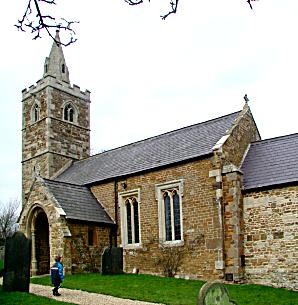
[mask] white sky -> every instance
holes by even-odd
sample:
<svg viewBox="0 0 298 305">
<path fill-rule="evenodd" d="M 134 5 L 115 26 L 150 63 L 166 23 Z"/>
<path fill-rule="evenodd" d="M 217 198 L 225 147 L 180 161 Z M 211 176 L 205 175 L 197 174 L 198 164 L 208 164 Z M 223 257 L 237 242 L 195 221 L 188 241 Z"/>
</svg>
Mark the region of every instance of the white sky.
<svg viewBox="0 0 298 305">
<path fill-rule="evenodd" d="M 96 1 L 92 0 L 57 0 L 56 15 L 81 21 L 76 27 L 79 41 L 63 50 L 70 73 L 71 82 L 91 91 L 91 144 L 93 153 L 119 146 L 175 129 L 221 116 L 242 109 L 244 103 L 243 96 L 247 93 L 250 100 L 249 104 L 263 139 L 297 132 L 297 99 L 296 95 L 298 66 L 298 0 L 260 0 L 252 3 L 255 9 L 251 10 L 245 0 L 180 0 L 178 15 L 172 15 L 164 22 L 158 16 L 167 11 L 168 0 L 155 0 L 137 7 L 128 6 L 123 0 Z M 1 110 L 0 201 L 6 202 L 11 198 L 21 197 L 21 90 L 33 84 L 42 77 L 44 60 L 49 53 L 52 42 L 47 36 L 34 42 L 29 34 L 18 32 L 13 26 L 23 13 L 27 0 L 4 1 L 0 21 L 1 37 L 0 86 Z"/>
</svg>

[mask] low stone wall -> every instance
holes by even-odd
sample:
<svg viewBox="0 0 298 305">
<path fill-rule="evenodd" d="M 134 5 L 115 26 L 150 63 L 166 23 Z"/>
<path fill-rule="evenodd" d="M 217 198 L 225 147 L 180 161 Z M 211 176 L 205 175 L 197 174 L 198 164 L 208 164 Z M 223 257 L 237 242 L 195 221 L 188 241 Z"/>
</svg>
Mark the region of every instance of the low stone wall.
<svg viewBox="0 0 298 305">
<path fill-rule="evenodd" d="M 298 290 L 298 189 L 298 185 L 258 192 L 252 192 L 245 195 L 244 202 L 245 248 L 245 264 L 246 278 L 248 282 L 269 285 L 277 287 L 284 287 L 290 289 Z"/>
</svg>

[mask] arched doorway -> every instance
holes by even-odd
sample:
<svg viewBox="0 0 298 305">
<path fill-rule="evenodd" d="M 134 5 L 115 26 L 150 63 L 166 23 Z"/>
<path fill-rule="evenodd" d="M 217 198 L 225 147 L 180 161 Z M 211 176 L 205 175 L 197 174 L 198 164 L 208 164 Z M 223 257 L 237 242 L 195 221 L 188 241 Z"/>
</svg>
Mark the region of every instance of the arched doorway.
<svg viewBox="0 0 298 305">
<path fill-rule="evenodd" d="M 49 236 L 49 225 L 47 217 L 44 211 L 40 209 L 37 214 L 35 221 L 34 229 L 35 233 L 35 248 L 36 268 L 37 266 L 36 274 L 47 274 L 49 273 L 50 263 L 50 259 Z"/>
</svg>

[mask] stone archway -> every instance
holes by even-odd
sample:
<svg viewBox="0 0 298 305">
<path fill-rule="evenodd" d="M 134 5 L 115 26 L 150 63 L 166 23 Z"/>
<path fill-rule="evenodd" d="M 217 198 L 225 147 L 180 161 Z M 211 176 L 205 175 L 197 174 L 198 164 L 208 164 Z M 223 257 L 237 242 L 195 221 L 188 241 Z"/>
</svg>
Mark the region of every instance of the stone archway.
<svg viewBox="0 0 298 305">
<path fill-rule="evenodd" d="M 33 275 L 37 274 L 41 275 L 42 274 L 48 274 L 50 267 L 50 256 L 49 233 L 49 224 L 47 216 L 43 209 L 37 206 L 32 212 L 30 217 L 31 221 L 30 220 L 31 225 L 27 228 L 30 230 L 28 236 L 31 236 L 32 242 L 32 265 L 31 271 Z"/>
<path fill-rule="evenodd" d="M 40 212 L 39 212 L 35 220 L 35 252 L 37 264 L 37 269 L 36 274 L 47 274 L 49 273 L 50 263 L 50 258 L 49 235 L 49 225 L 48 220 L 46 215 L 44 211 Z"/>
</svg>

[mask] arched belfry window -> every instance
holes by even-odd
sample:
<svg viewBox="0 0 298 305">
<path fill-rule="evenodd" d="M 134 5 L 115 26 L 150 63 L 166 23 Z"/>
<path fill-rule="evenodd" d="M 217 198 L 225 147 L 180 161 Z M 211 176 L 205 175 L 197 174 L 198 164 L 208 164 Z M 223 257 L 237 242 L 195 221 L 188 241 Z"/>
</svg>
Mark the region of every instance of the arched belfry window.
<svg viewBox="0 0 298 305">
<path fill-rule="evenodd" d="M 31 111 L 31 123 L 33 123 L 37 122 L 40 118 L 40 107 L 38 103 L 34 103 L 34 104 Z"/>
<path fill-rule="evenodd" d="M 76 122 L 76 112 L 74 107 L 71 103 L 67 103 L 64 107 L 63 114 L 63 118 L 65 121 L 74 122 L 72 123 Z"/>
</svg>

